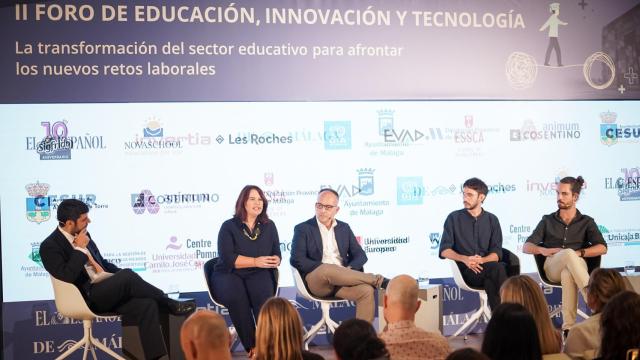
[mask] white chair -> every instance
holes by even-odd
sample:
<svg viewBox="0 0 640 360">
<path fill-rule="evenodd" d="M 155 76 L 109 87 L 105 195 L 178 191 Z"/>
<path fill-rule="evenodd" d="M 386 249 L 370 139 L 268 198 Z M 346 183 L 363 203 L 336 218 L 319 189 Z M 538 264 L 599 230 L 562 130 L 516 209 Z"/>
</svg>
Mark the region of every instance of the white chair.
<svg viewBox="0 0 640 360">
<path fill-rule="evenodd" d="M 487 323 L 491 316 L 491 311 L 488 305 L 488 297 L 484 289 L 469 286 L 464 280 L 456 261 L 452 260 L 448 260 L 450 263 L 455 283 L 460 289 L 468 291 L 478 293 L 480 300 L 480 306 L 477 311 L 472 314 L 469 318 L 452 336 L 459 336 L 463 331 L 472 329 L 472 325 L 475 325 L 483 317 Z M 465 332 L 464 338 L 467 339 L 467 332 Z"/>
<path fill-rule="evenodd" d="M 84 335 L 82 339 L 59 356 L 55 360 L 63 359 L 67 357 L 77 350 L 84 346 L 83 360 L 87 360 L 87 354 L 90 350 L 94 360 L 96 360 L 96 353 L 94 347 L 98 348 L 114 358 L 121 360 L 125 359 L 107 347 L 98 340 L 92 336 L 92 321 L 100 316 L 96 315 L 90 310 L 80 292 L 74 284 L 59 280 L 51 276 L 55 299 L 56 308 L 59 313 L 70 318 L 83 321 Z"/>
<path fill-rule="evenodd" d="M 328 332 L 334 333 L 339 324 L 330 318 L 330 309 L 332 304 L 343 302 L 348 303 L 348 300 L 341 299 L 333 297 L 331 298 L 321 298 L 311 295 L 302 279 L 300 274 L 296 268 L 292 267 L 292 272 L 294 283 L 299 294 L 304 298 L 310 301 L 318 302 L 322 311 L 322 318 L 306 332 L 303 339 L 305 350 L 308 350 L 308 345 L 322 327 L 326 326 Z"/>
</svg>

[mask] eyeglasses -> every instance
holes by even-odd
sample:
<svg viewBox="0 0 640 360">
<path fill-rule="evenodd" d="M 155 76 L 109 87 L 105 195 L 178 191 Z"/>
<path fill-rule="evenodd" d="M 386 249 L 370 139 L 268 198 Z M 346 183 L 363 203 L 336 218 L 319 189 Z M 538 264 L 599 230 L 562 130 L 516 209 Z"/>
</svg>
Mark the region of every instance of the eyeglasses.
<svg viewBox="0 0 640 360">
<path fill-rule="evenodd" d="M 324 207 L 324 210 L 329 211 L 337 207 L 338 206 L 332 205 L 327 205 L 318 202 L 316 203 L 315 204 L 315 208 L 318 210 L 322 210 Z"/>
</svg>

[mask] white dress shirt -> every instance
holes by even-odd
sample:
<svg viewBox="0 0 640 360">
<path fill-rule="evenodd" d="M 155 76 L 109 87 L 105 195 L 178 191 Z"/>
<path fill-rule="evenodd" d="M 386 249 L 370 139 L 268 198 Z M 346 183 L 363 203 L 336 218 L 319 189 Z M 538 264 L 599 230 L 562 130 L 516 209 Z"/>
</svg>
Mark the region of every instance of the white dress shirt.
<svg viewBox="0 0 640 360">
<path fill-rule="evenodd" d="M 342 258 L 340 255 L 336 240 L 335 235 L 334 229 L 338 222 L 334 218 L 330 230 L 323 224 L 319 222 L 316 218 L 320 232 L 322 241 L 323 249 L 323 254 L 322 263 L 328 264 L 332 264 L 342 266 Z"/>
</svg>

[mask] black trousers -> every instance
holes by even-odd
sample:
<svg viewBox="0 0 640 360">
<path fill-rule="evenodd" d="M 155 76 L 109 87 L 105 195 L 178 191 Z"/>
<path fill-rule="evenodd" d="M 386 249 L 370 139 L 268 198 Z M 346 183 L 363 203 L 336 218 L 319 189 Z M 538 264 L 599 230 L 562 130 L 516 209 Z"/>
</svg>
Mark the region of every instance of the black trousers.
<svg viewBox="0 0 640 360">
<path fill-rule="evenodd" d="M 275 289 L 272 270 L 259 268 L 248 272 L 235 272 L 231 273 L 213 272 L 211 280 L 215 300 L 226 307 L 240 339 L 246 351 L 249 351 L 255 347 L 255 336 L 256 324 L 261 307 L 270 297 L 274 296 L 274 289 Z"/>
<path fill-rule="evenodd" d="M 166 311 L 166 298 L 163 291 L 148 283 L 136 273 L 129 269 L 124 269 L 117 272 L 111 277 L 91 286 L 88 294 L 89 306 L 95 313 L 104 313 L 113 312 L 121 315 L 123 326 L 135 325 L 139 328 L 142 345 L 146 358 L 153 359 L 167 354 L 159 319 L 159 311 Z"/>
<path fill-rule="evenodd" d="M 456 262 L 466 283 L 472 287 L 482 288 L 486 291 L 490 308 L 493 310 L 496 306 L 500 304 L 500 297 L 499 292 L 502 285 L 507 278 L 505 264 L 500 262 L 489 262 L 482 264 L 483 270 L 477 274 L 470 269 L 469 269 L 463 262 Z"/>
</svg>

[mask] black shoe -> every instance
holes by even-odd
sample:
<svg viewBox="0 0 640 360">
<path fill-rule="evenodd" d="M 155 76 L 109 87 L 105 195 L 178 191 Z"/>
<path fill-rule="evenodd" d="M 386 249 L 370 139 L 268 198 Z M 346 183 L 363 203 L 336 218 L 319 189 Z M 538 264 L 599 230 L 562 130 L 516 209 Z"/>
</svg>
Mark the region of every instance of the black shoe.
<svg viewBox="0 0 640 360">
<path fill-rule="evenodd" d="M 389 283 L 390 279 L 383 277 L 383 279 L 380 286 L 382 289 L 386 289 Z"/>
<path fill-rule="evenodd" d="M 196 305 L 194 301 L 180 301 L 172 299 L 166 298 L 166 305 L 169 312 L 173 315 L 187 315 L 195 311 Z"/>
</svg>

